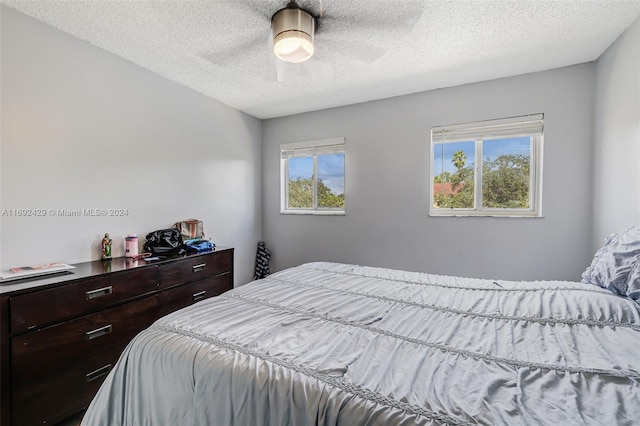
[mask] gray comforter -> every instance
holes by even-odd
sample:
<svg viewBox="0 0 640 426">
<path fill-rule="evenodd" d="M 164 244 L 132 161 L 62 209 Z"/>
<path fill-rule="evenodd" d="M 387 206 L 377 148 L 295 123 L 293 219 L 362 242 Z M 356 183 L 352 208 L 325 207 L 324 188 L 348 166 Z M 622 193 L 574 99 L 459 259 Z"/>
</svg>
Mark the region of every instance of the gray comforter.
<svg viewBox="0 0 640 426">
<path fill-rule="evenodd" d="M 638 304 L 596 286 L 569 282 L 513 282 L 459 278 L 332 263 L 311 263 L 280 272 L 166 316 L 138 335 L 129 345 L 86 412 L 82 425 L 391 425 L 428 424 L 547 425 L 628 425 L 640 423 L 640 314 Z"/>
</svg>

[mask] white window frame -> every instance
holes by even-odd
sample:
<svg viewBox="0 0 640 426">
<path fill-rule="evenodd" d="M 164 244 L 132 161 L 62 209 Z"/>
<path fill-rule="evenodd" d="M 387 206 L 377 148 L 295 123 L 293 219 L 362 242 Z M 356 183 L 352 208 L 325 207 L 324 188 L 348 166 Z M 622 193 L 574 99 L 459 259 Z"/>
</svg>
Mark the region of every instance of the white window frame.
<svg viewBox="0 0 640 426">
<path fill-rule="evenodd" d="M 345 215 L 345 208 L 317 207 L 317 184 L 318 180 L 317 171 L 317 156 L 335 153 L 341 153 L 345 154 L 345 170 L 346 168 L 346 146 L 344 137 L 335 137 L 326 139 L 280 144 L 281 170 L 281 214 L 308 215 Z M 313 157 L 313 208 L 290 208 L 288 205 L 288 184 L 289 180 L 288 169 L 288 160 L 295 157 Z M 346 175 L 345 177 L 345 207 L 346 205 Z"/>
<path fill-rule="evenodd" d="M 430 162 L 430 180 L 429 191 L 430 195 L 429 216 L 466 216 L 513 217 L 542 217 L 542 175 L 544 114 L 529 115 L 477 122 L 431 127 Z M 530 209 L 482 208 L 482 142 L 486 140 L 508 138 L 510 137 L 531 137 L 531 143 L 530 156 L 531 160 L 530 175 Z M 474 194 L 475 208 L 434 208 L 434 165 L 435 144 L 458 142 L 475 141 L 474 180 Z"/>
</svg>

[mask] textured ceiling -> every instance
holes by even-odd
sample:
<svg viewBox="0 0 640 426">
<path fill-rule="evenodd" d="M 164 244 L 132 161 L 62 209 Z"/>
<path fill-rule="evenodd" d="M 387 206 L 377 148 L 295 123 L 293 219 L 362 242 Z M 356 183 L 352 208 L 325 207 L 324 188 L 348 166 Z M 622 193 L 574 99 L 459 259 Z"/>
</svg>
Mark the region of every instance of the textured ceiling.
<svg viewBox="0 0 640 426">
<path fill-rule="evenodd" d="M 316 53 L 312 59 L 301 64 L 286 64 L 274 58 L 270 36 L 270 21 L 272 14 L 286 5 L 287 0 L 205 1 L 0 1 L 4 4 L 230 106 L 259 118 L 270 118 L 422 91 L 565 66 L 594 60 L 640 15 L 640 1 L 523 1 L 299 0 L 298 4 L 318 18 Z"/>
</svg>

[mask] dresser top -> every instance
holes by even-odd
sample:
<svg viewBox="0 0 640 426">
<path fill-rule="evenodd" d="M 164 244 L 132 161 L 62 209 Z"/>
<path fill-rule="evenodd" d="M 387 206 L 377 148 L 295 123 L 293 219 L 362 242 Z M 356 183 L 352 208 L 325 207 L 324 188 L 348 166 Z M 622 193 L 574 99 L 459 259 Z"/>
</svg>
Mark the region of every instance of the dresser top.
<svg viewBox="0 0 640 426">
<path fill-rule="evenodd" d="M 74 269 L 58 273 L 14 280 L 6 282 L 0 282 L 0 295 L 5 295 L 30 291 L 37 288 L 40 289 L 48 287 L 53 287 L 65 284 L 72 280 L 86 279 L 91 277 L 133 269 L 149 267 L 182 258 L 189 258 L 201 256 L 216 252 L 231 250 L 233 248 L 219 246 L 215 248 L 211 251 L 171 257 L 160 257 L 160 260 L 148 261 L 141 259 L 135 260 L 131 258 L 120 257 L 109 260 L 101 260 L 78 263 L 72 265 Z"/>
</svg>

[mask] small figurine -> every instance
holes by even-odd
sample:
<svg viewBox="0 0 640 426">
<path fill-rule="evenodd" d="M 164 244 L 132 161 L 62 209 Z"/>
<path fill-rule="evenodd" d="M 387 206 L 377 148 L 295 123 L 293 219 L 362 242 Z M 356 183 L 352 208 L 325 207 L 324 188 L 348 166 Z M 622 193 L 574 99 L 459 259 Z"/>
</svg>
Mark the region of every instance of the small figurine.
<svg viewBox="0 0 640 426">
<path fill-rule="evenodd" d="M 101 244 L 102 250 L 102 254 L 101 259 L 106 260 L 111 258 L 112 239 L 110 238 L 108 233 L 105 233 L 104 237 Z"/>
</svg>

